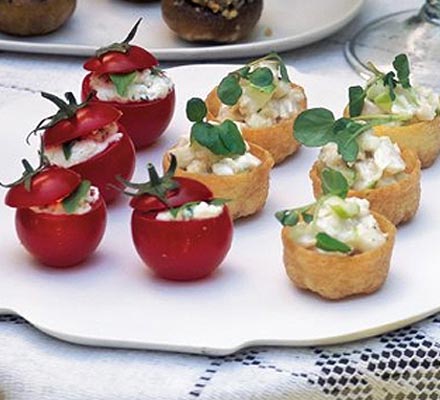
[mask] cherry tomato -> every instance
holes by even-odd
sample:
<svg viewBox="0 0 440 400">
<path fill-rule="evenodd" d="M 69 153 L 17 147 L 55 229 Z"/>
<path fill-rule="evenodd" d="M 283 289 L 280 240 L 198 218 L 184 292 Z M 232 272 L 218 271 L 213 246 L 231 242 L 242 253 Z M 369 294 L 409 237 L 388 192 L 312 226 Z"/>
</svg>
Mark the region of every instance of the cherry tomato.
<svg viewBox="0 0 440 400">
<path fill-rule="evenodd" d="M 79 164 L 75 165 L 69 168 L 81 175 L 83 179 L 91 181 L 99 190 L 107 204 L 113 201 L 122 193 L 109 185 L 119 187 L 121 186 L 116 177 L 119 176 L 126 180 L 132 177 L 135 167 L 135 151 L 133 143 L 123 127 L 119 124 L 119 131 L 123 135 L 119 141 L 113 143 L 102 152 L 87 160 Z"/>
<path fill-rule="evenodd" d="M 113 201 L 121 192 L 110 187 L 110 184 L 120 186 L 115 176 L 120 176 L 124 179 L 131 179 L 135 166 L 135 151 L 134 146 L 124 127 L 118 121 L 123 113 L 108 105 L 85 102 L 77 105 L 75 98 L 70 93 L 66 93 L 67 102 L 45 92 L 43 96 L 53 102 L 59 107 L 59 111 L 51 120 L 56 122 L 51 124 L 44 130 L 43 137 L 44 150 L 46 150 L 53 146 L 59 146 L 85 137 L 97 130 L 104 128 L 113 123 L 117 123 L 118 130 L 122 135 L 121 139 L 112 143 L 102 152 L 78 164 L 71 166 L 70 169 L 80 174 L 83 179 L 90 180 L 92 184 L 98 187 L 106 203 Z M 57 117 L 62 116 L 58 121 Z"/>
<path fill-rule="evenodd" d="M 73 266 L 82 262 L 93 253 L 100 243 L 104 233 L 106 224 L 106 210 L 104 202 L 101 197 L 92 206 L 92 210 L 85 214 L 79 215 L 56 215 L 45 213 L 38 213 L 29 208 L 17 209 L 15 221 L 18 237 L 25 248 L 40 262 L 48 266 L 61 268 Z"/>
<path fill-rule="evenodd" d="M 6 204 L 17 209 L 15 223 L 18 236 L 23 246 L 38 260 L 45 265 L 62 268 L 78 264 L 88 257 L 98 246 L 103 236 L 106 224 L 106 209 L 105 204 L 101 196 L 91 206 L 91 210 L 83 214 L 55 214 L 41 210 L 37 211 L 32 208 L 48 206 L 58 203 L 74 193 L 81 183 L 81 176 L 70 170 L 45 165 L 44 156 L 40 161 L 40 166 L 35 170 L 28 164 L 22 179 L 12 184 L 5 198 Z"/>
<path fill-rule="evenodd" d="M 145 263 L 159 276 L 166 279 L 184 281 L 200 279 L 209 275 L 222 263 L 231 246 L 233 229 L 231 217 L 225 206 L 223 212 L 215 218 L 197 219 L 186 221 L 165 221 L 155 220 L 157 213 L 145 213 L 135 210 L 132 216 L 132 231 L 133 239 L 137 252 Z"/>
<path fill-rule="evenodd" d="M 146 50 L 138 46 L 130 45 L 125 52 L 117 51 L 109 51 L 100 56 L 96 56 L 86 61 L 84 68 L 89 71 L 96 73 L 100 75 L 105 74 L 123 74 L 138 70 L 150 69 L 159 64 L 157 59 L 150 53 Z"/>
<path fill-rule="evenodd" d="M 124 103 L 113 101 L 104 102 L 100 100 L 94 95 L 91 101 L 93 102 L 106 104 L 118 109 L 122 112 L 121 122 L 127 130 L 137 149 L 147 147 L 158 139 L 166 129 L 171 121 L 175 107 L 175 91 L 173 88 L 165 98 L 149 101 L 136 101 Z M 91 73 L 84 78 L 82 86 L 82 98 L 86 99 L 92 91 L 90 85 Z"/>
<path fill-rule="evenodd" d="M 227 206 L 223 206 L 221 214 L 212 218 L 164 221 L 156 219 L 158 212 L 180 207 L 190 203 L 213 200 L 212 193 L 206 186 L 199 182 L 186 178 L 173 178 L 177 165 L 175 157 L 170 162 L 170 168 L 163 177 L 159 177 L 152 165 L 147 166 L 151 181 L 137 184 L 126 181 L 126 185 L 130 190 L 126 193 L 134 196 L 129 205 L 134 209 L 131 222 L 132 234 L 135 247 L 142 260 L 159 276 L 166 279 L 183 281 L 203 278 L 213 272 L 222 262 L 229 250 L 232 242 L 233 228 L 232 221 Z"/>
</svg>

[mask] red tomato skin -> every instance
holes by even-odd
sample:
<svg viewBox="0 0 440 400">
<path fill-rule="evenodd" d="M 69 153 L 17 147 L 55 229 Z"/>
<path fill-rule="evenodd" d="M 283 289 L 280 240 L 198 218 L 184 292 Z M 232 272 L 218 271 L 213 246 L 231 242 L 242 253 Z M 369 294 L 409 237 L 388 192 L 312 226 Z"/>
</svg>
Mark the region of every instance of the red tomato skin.
<svg viewBox="0 0 440 400">
<path fill-rule="evenodd" d="M 156 213 L 145 213 L 135 210 L 132 215 L 132 235 L 136 250 L 143 261 L 150 268 L 161 278 L 178 281 L 187 281 L 200 279 L 209 275 L 219 266 L 226 256 L 232 243 L 233 229 L 232 220 L 226 206 L 221 214 L 214 218 L 185 221 L 159 221 L 155 219 Z"/>
<path fill-rule="evenodd" d="M 105 150 L 101 153 L 79 164 L 73 166 L 68 168 L 80 175 L 85 180 L 89 180 L 92 184 L 98 188 L 106 203 L 108 204 L 115 200 L 122 192 L 107 186 L 111 184 L 121 187 L 121 184 L 115 179 L 118 175 L 127 180 L 132 177 L 135 167 L 135 151 L 133 143 L 123 127 L 119 125 L 119 130 L 123 135 L 119 141 L 113 143 Z"/>
<path fill-rule="evenodd" d="M 120 119 L 122 113 L 117 109 L 105 104 L 101 103 L 99 104 L 90 104 L 78 110 L 73 117 L 59 122 L 52 127 L 47 129 L 44 133 L 43 138 L 43 142 L 45 146 L 53 146 L 58 145 L 86 136 L 92 132 Z"/>
<path fill-rule="evenodd" d="M 157 59 L 148 51 L 138 46 L 131 45 L 127 53 L 124 53 L 112 51 L 106 53 L 100 57 L 94 57 L 86 61 L 84 65 L 84 68 L 89 71 L 95 72 L 101 75 L 113 73 L 116 74 L 123 74 L 132 72 L 136 70 L 150 69 L 159 64 Z"/>
<path fill-rule="evenodd" d="M 42 206 L 60 201 L 71 194 L 81 183 L 81 177 L 73 171 L 55 166 L 51 166 L 46 168 L 33 177 L 32 176 L 31 190 L 27 192 L 24 183 L 14 186 L 10 188 L 5 198 L 6 205 L 16 208 L 26 208 L 36 206 Z"/>
<path fill-rule="evenodd" d="M 106 225 L 106 208 L 101 196 L 98 201 L 93 204 L 91 212 L 81 215 L 56 215 L 44 213 L 37 213 L 28 208 L 16 210 L 15 223 L 18 237 L 25 248 L 41 263 L 48 266 L 58 268 L 66 268 L 79 264 L 94 252 L 103 237 Z"/>
<path fill-rule="evenodd" d="M 171 121 L 175 107 L 175 91 L 173 88 L 165 98 L 151 101 L 142 101 L 125 103 L 121 103 L 109 101 L 104 102 L 98 99 L 94 96 L 91 101 L 93 103 L 101 103 L 109 105 L 121 111 L 122 115 L 120 122 L 126 129 L 132 139 L 136 149 L 144 148 L 150 145 L 158 139 L 164 132 Z M 91 90 L 90 85 L 91 74 L 88 74 L 83 81 L 82 90 L 82 98 L 86 99 Z"/>
<path fill-rule="evenodd" d="M 171 207 L 179 207 L 187 203 L 195 201 L 209 201 L 213 199 L 213 193 L 203 184 L 198 181 L 192 179 L 181 177 L 174 177 L 173 179 L 179 183 L 179 188 L 168 192 L 167 195 L 167 205 L 154 196 L 147 195 L 137 196 L 133 197 L 129 205 L 136 210 L 143 212 L 161 211 Z"/>
</svg>

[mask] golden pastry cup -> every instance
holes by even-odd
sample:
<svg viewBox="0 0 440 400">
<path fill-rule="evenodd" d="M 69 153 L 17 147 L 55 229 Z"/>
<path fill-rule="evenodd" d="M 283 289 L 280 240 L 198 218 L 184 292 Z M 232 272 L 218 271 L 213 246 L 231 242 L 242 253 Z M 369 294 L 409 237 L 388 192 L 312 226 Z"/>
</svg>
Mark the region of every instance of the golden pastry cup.
<svg viewBox="0 0 440 400">
<path fill-rule="evenodd" d="M 419 207 L 421 191 L 421 182 L 420 184 L 421 170 L 420 161 L 412 150 L 406 149 L 402 149 L 401 155 L 406 165 L 405 171 L 406 175 L 403 179 L 395 183 L 379 188 L 360 190 L 350 190 L 347 197 L 356 197 L 366 199 L 370 202 L 370 208 L 371 210 L 384 216 L 396 226 L 409 220 L 415 215 Z M 312 181 L 315 198 L 319 198 L 322 194 L 321 179 L 321 172 L 324 166 L 320 161 L 314 163 L 309 175 Z"/>
<path fill-rule="evenodd" d="M 290 279 L 297 287 L 314 292 L 327 299 L 335 300 L 358 294 L 368 294 L 377 291 L 384 283 L 388 274 L 395 239 L 396 227 L 388 220 L 379 214 L 372 212 L 382 231 L 387 235 L 386 242 L 378 248 L 354 255 L 347 255 L 332 253 L 321 253 L 314 249 L 309 249 L 300 245 L 291 237 L 291 227 L 284 227 L 282 231 L 282 238 L 284 250 L 283 258 L 286 271 Z"/>
<path fill-rule="evenodd" d="M 241 132 L 246 141 L 257 144 L 271 154 L 274 160 L 275 164 L 282 162 L 285 158 L 299 150 L 300 144 L 294 137 L 293 127 L 296 116 L 307 108 L 307 100 L 304 93 L 304 89 L 298 85 L 291 83 L 292 88 L 301 90 L 304 95 L 304 99 L 301 104 L 301 110 L 290 118 L 281 120 L 280 122 L 270 127 L 262 128 L 250 128 L 245 126 L 241 126 Z M 217 86 L 208 95 L 206 102 L 208 110 L 208 120 L 217 120 L 221 104 L 217 94 Z"/>
<path fill-rule="evenodd" d="M 374 132 L 377 136 L 389 136 L 393 143 L 398 143 L 399 147 L 411 149 L 416 153 L 421 162 L 421 169 L 429 168 L 436 160 L 440 153 L 440 116 L 438 116 L 431 121 L 418 121 L 412 122 L 406 125 L 396 126 L 378 125 L 373 128 Z M 346 108 L 343 113 L 347 118 L 349 115 L 348 108 Z"/>
<path fill-rule="evenodd" d="M 196 180 L 206 185 L 213 193 L 215 198 L 226 199 L 231 200 L 227 203 L 232 219 L 236 219 L 254 214 L 263 208 L 266 202 L 268 196 L 270 172 L 274 163 L 270 153 L 255 144 L 249 143 L 251 153 L 261 160 L 261 164 L 257 167 L 241 173 L 229 176 L 216 175 L 211 173 L 207 174 L 190 173 L 178 167 L 175 173 L 176 176 L 184 177 Z M 170 163 L 170 153 L 169 151 L 164 155 L 163 162 L 164 170 L 168 170 Z"/>
</svg>

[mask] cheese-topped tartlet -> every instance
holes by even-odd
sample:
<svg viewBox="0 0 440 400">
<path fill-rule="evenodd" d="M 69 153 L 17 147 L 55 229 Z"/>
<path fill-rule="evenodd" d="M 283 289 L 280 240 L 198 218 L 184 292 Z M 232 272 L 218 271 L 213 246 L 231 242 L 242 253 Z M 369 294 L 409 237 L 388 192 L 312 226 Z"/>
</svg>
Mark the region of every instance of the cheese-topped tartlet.
<svg viewBox="0 0 440 400">
<path fill-rule="evenodd" d="M 260 147 L 244 140 L 237 125 L 232 121 L 226 120 L 221 123 L 204 121 L 207 111 L 205 103 L 200 99 L 191 99 L 187 105 L 187 116 L 193 123 L 190 139 L 182 138 L 164 157 L 164 168 L 168 169 L 171 154 L 177 158 L 177 166 L 176 175 L 193 179 L 205 184 L 213 193 L 215 197 L 228 200 L 228 205 L 232 218 L 235 219 L 253 214 L 263 208 L 268 194 L 270 171 L 273 165 L 273 160 L 269 153 Z"/>
<path fill-rule="evenodd" d="M 286 157 L 296 152 L 299 146 L 293 135 L 293 124 L 296 116 L 307 108 L 307 100 L 303 88 L 290 81 L 286 66 L 278 54 L 272 53 L 265 57 L 252 62 L 239 69 L 228 74 L 215 89 L 211 91 L 206 100 L 209 112 L 208 119 L 222 121 L 229 119 L 239 123 L 243 135 L 246 140 L 256 144 L 270 152 L 276 164 L 283 161 Z"/>
<path fill-rule="evenodd" d="M 322 194 L 321 170 L 328 168 L 341 172 L 347 181 L 350 189 L 348 196 L 368 199 L 372 210 L 383 215 L 396 225 L 407 221 L 415 215 L 418 209 L 420 200 L 420 162 L 414 152 L 408 149 L 400 149 L 398 145 L 391 142 L 390 138 L 376 136 L 369 124 L 344 118 L 335 121 L 334 116 L 329 110 L 319 108 L 306 111 L 298 117 L 295 127 L 297 139 L 306 146 L 315 147 L 321 147 L 320 153 L 310 173 L 313 185 L 315 197 L 319 198 Z"/>
<path fill-rule="evenodd" d="M 346 114 L 357 120 L 367 121 L 374 126 L 375 135 L 390 137 L 392 141 L 404 147 L 414 150 L 421 161 L 422 168 L 426 168 L 432 165 L 440 153 L 440 97 L 429 88 L 413 85 L 410 79 L 410 70 L 408 58 L 402 53 L 395 58 L 393 65 L 395 70 L 385 73 L 378 70 L 373 64 L 369 64 L 369 68 L 373 75 L 364 88 L 360 86 L 350 87 L 349 92 L 349 105 L 346 110 Z"/>
<path fill-rule="evenodd" d="M 369 200 L 356 198 L 344 198 L 348 191 L 348 186 L 342 174 L 336 171 L 324 170 L 323 175 L 327 194 L 314 203 L 297 209 L 281 211 L 276 216 L 283 225 L 282 238 L 284 249 L 284 262 L 287 274 L 296 286 L 313 291 L 327 299 L 341 299 L 352 295 L 373 293 L 382 286 L 388 274 L 396 230 L 393 224 L 381 215 L 370 211 Z M 341 189 L 341 183 L 347 187 Z"/>
</svg>

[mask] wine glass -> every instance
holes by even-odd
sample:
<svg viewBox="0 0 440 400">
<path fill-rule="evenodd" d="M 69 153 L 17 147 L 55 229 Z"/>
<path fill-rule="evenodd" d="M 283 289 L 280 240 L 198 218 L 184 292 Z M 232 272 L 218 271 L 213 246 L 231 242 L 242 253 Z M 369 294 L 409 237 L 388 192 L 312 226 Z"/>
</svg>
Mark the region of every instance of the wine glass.
<svg viewBox="0 0 440 400">
<path fill-rule="evenodd" d="M 374 21 L 362 28 L 346 45 L 345 54 L 350 64 L 363 76 L 367 78 L 370 76 L 366 67 L 368 61 L 372 61 L 380 70 L 390 70 L 392 61 L 397 54 L 406 53 L 411 61 L 413 75 L 418 83 L 440 91 L 440 33 L 440 0 L 427 0 L 420 10 L 412 10 L 394 13 Z"/>
</svg>

